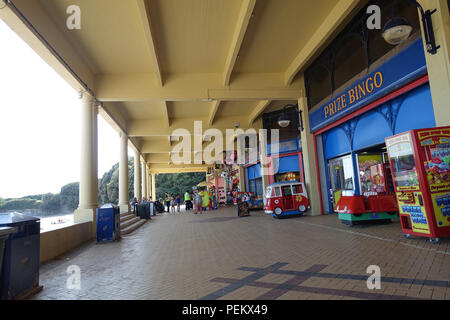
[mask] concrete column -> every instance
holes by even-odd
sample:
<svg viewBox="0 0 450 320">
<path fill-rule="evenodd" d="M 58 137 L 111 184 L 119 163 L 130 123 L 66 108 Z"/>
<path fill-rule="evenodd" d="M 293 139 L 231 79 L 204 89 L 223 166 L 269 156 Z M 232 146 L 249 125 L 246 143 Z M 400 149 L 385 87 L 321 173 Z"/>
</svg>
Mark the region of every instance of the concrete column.
<svg viewBox="0 0 450 320">
<path fill-rule="evenodd" d="M 120 150 L 119 173 L 119 204 L 121 213 L 130 211 L 129 197 L 128 178 L 128 138 L 126 134 L 122 132 L 120 135 Z"/>
<path fill-rule="evenodd" d="M 308 215 L 314 216 L 317 215 L 321 215 L 320 196 L 319 191 L 318 180 L 315 157 L 314 136 L 310 132 L 309 115 L 307 101 L 306 97 L 301 97 L 298 101 L 299 108 L 302 112 L 303 125 L 304 129 L 301 133 L 301 138 L 303 158 L 305 179 L 305 183 L 308 193 L 308 197 L 312 208 L 308 211 Z"/>
<path fill-rule="evenodd" d="M 152 197 L 151 186 L 151 178 L 149 173 L 149 169 L 147 165 L 145 166 L 146 174 L 147 190 L 147 197 L 150 198 Z M 155 200 L 153 199 L 152 199 L 153 201 Z"/>
<path fill-rule="evenodd" d="M 142 181 L 141 177 L 140 156 L 139 152 L 135 151 L 134 162 L 134 197 L 136 197 L 138 201 L 141 201 L 143 196 L 141 192 L 141 181 Z"/>
<path fill-rule="evenodd" d="M 156 197 L 156 175 L 157 174 L 153 173 L 151 175 L 152 191 L 151 189 L 152 193 L 152 198 L 155 202 L 157 200 Z"/>
<path fill-rule="evenodd" d="M 436 44 L 440 47 L 435 55 L 428 53 L 424 43 L 427 66 L 431 91 L 433 105 L 436 122 L 436 126 L 447 126 L 450 122 L 449 102 L 450 100 L 450 21 L 449 8 L 446 0 L 418 0 L 425 10 L 438 10 L 432 15 L 433 27 L 436 40 Z M 423 27 L 422 34 L 423 36 Z"/>
<path fill-rule="evenodd" d="M 262 181 L 263 189 L 263 196 L 264 204 L 266 204 L 266 189 L 269 184 L 269 174 L 267 156 L 267 137 L 265 138 L 261 131 L 259 135 L 260 146 L 261 168 Z"/>
<path fill-rule="evenodd" d="M 146 164 L 143 160 L 141 163 L 142 177 L 141 186 L 142 192 L 142 196 L 146 198 L 148 198 L 147 189 L 147 179 L 146 168 Z"/>
<path fill-rule="evenodd" d="M 88 92 L 81 92 L 80 97 L 82 102 L 81 108 L 82 112 L 81 123 L 80 177 L 79 198 L 79 205 L 74 214 L 74 219 L 75 223 L 90 221 L 95 222 L 95 215 L 98 204 L 98 138 L 97 121 L 98 107 L 94 98 Z"/>
<path fill-rule="evenodd" d="M 239 166 L 239 186 L 240 192 L 244 192 L 245 190 L 245 170 L 243 166 Z"/>
</svg>

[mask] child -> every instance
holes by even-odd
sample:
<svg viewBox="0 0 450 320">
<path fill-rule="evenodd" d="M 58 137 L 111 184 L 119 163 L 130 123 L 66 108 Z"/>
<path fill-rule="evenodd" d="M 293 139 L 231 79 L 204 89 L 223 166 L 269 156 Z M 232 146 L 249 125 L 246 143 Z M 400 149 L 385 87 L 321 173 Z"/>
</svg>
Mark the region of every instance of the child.
<svg viewBox="0 0 450 320">
<path fill-rule="evenodd" d="M 181 199 L 180 194 L 177 194 L 176 198 L 177 212 L 180 212 Z"/>
<path fill-rule="evenodd" d="M 202 213 L 202 198 L 200 192 L 196 191 L 195 196 L 196 214 L 201 213 Z"/>
<path fill-rule="evenodd" d="M 171 206 L 171 212 L 175 213 L 175 198 L 173 194 L 172 194 L 170 202 Z"/>
</svg>

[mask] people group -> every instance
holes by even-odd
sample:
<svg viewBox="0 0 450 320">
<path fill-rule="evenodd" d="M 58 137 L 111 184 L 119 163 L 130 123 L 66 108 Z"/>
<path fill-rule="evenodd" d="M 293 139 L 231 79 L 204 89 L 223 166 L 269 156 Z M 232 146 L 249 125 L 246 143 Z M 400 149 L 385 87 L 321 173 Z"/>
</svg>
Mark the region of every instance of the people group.
<svg viewBox="0 0 450 320">
<path fill-rule="evenodd" d="M 209 193 L 205 190 L 196 190 L 193 192 L 191 192 L 189 190 L 184 193 L 184 201 L 183 200 L 180 194 L 171 194 L 166 191 L 164 198 L 165 212 L 170 213 L 177 213 L 181 212 L 181 204 L 184 202 L 186 211 L 192 211 L 196 214 L 203 213 L 209 210 L 211 202 Z"/>
<path fill-rule="evenodd" d="M 186 191 L 184 195 L 184 201 L 183 200 L 180 194 L 171 194 L 167 192 L 165 194 L 164 199 L 160 199 L 160 203 L 164 205 L 164 211 L 168 213 L 180 213 L 183 201 L 185 205 L 185 211 L 192 211 L 196 214 L 201 214 L 211 209 L 211 204 L 212 204 L 209 192 L 206 190 L 200 190 L 196 189 L 194 192 Z M 147 204 L 151 202 L 151 199 L 143 198 L 140 202 L 135 196 L 130 204 L 132 209 L 133 213 L 136 213 L 136 205 L 141 204 Z"/>
<path fill-rule="evenodd" d="M 130 204 L 131 205 L 131 209 L 134 215 L 135 213 L 136 215 L 136 205 L 141 204 L 149 204 L 153 201 L 152 200 L 151 198 L 146 199 L 148 198 L 143 197 L 139 203 L 138 199 L 135 197 L 134 197 Z"/>
</svg>

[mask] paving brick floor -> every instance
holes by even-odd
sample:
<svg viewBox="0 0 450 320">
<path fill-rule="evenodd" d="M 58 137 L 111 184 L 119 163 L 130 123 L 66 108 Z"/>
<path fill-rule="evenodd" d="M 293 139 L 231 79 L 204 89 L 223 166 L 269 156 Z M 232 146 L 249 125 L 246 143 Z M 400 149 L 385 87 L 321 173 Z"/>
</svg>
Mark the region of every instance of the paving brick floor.
<svg viewBox="0 0 450 320">
<path fill-rule="evenodd" d="M 260 212 L 253 212 L 250 217 L 236 218 L 236 208 L 230 207 L 200 215 L 189 213 L 159 215 L 129 236 L 124 236 L 120 242 L 100 244 L 90 243 L 56 260 L 41 266 L 40 282 L 45 289 L 33 299 L 178 299 L 182 300 L 211 299 L 225 300 L 282 299 L 450 299 L 450 239 L 443 239 L 437 246 L 422 238 L 404 239 L 399 222 L 383 225 L 351 228 L 340 223 L 336 215 L 277 220 Z M 366 267 L 375 264 L 381 268 L 382 280 L 380 290 L 368 290 Z M 81 290 L 67 290 L 68 266 L 79 266 L 81 273 Z"/>
</svg>

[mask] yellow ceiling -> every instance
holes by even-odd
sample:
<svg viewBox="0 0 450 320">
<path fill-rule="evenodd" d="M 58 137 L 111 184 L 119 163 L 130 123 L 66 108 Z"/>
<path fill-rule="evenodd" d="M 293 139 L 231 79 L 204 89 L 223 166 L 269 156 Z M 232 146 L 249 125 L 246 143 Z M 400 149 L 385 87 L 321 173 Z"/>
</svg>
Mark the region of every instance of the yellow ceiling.
<svg viewBox="0 0 450 320">
<path fill-rule="evenodd" d="M 174 129 L 183 128 L 193 131 L 193 121 L 202 121 L 203 128 L 233 129 L 237 122 L 241 128 L 260 128 L 262 113 L 281 109 L 285 104 L 294 103 L 306 93 L 300 74 L 305 66 L 317 55 L 342 26 L 361 6 L 366 0 L 106 0 L 13 0 L 14 3 L 59 55 L 57 59 L 36 40 L 35 34 L 18 21 L 18 17 L 5 10 L 0 11 L 0 16 L 78 91 L 86 84 L 103 104 L 102 114 L 128 134 L 133 144 L 146 158 L 151 170 L 160 172 L 171 169 L 182 170 L 185 166 L 175 168 L 168 164 L 169 153 L 174 144 L 169 141 Z M 68 30 L 66 26 L 68 5 L 78 5 L 81 10 L 81 30 Z M 61 63 L 62 59 L 70 66 L 70 70 Z M 73 77 L 72 70 L 78 77 Z"/>
<path fill-rule="evenodd" d="M 264 72 L 269 73 L 285 71 L 296 55 L 306 44 L 310 37 L 317 28 L 318 24 L 324 20 L 336 4 L 337 0 L 308 0 L 304 1 L 294 0 L 265 0 L 263 1 L 257 1 L 255 6 L 254 15 L 249 24 L 235 69 L 236 72 L 254 72 L 259 73 Z"/>
</svg>

